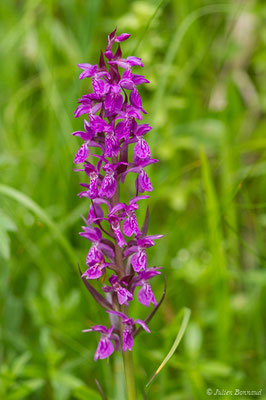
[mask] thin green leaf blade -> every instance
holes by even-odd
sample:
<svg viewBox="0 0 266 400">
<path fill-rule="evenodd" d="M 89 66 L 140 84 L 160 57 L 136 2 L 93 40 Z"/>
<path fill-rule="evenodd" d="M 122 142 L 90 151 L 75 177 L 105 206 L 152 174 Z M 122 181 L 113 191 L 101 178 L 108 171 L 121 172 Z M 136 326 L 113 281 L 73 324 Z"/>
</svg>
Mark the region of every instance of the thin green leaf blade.
<svg viewBox="0 0 266 400">
<path fill-rule="evenodd" d="M 172 346 L 169 352 L 152 377 L 146 385 L 147 388 L 166 364 L 173 355 L 177 348 L 184 334 L 188 324 L 190 318 L 191 312 L 191 310 L 187 308 L 184 308 L 183 311 L 184 314 L 180 329 Z"/>
</svg>

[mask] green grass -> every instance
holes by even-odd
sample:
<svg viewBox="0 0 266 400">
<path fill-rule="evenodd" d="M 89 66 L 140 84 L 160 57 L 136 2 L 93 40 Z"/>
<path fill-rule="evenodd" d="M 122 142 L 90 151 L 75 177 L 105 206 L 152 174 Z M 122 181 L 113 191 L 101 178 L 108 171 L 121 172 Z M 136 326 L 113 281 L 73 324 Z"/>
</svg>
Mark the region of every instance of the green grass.
<svg viewBox="0 0 266 400">
<path fill-rule="evenodd" d="M 106 313 L 98 308 L 80 281 L 76 263 L 84 264 L 88 244 L 78 234 L 81 223 L 80 215 L 86 215 L 89 203 L 78 198 L 79 176 L 73 172 L 72 162 L 79 143 L 69 134 L 83 125 L 73 117 L 77 99 L 88 90 L 86 82 L 79 82 L 77 63 L 98 61 L 99 49 L 105 46 L 106 36 L 114 27 L 132 34 L 132 39 L 123 45 L 124 54 L 141 56 L 145 64 L 145 74 L 151 83 L 141 91 L 148 114 L 145 118 L 155 129 L 147 136 L 154 157 L 161 162 L 148 168 L 154 189 L 148 203 L 150 208 L 150 233 L 166 235 L 149 253 L 149 265 L 164 266 L 168 281 L 166 299 L 150 325 L 153 334 L 137 336 L 134 352 L 139 398 L 173 400 L 207 399 L 206 388 L 254 390 L 265 389 L 260 399 L 265 398 L 266 354 L 265 332 L 266 240 L 266 159 L 265 155 L 266 105 L 265 1 L 261 0 L 250 2 L 184 0 L 144 1 L 81 1 L 2 0 L 0 4 L 0 58 L 0 174 L 0 398 L 7 400 L 35 400 L 100 399 L 96 378 L 110 400 L 124 400 L 121 355 L 94 364 L 93 356 L 97 343 L 97 335 L 80 333 L 89 325 L 107 320 Z M 192 312 L 179 347 L 172 346 L 179 342 L 180 312 L 185 306 Z M 153 283 L 156 298 L 160 299 L 164 286 L 163 278 L 157 277 Z M 132 314 L 144 319 L 146 310 L 136 303 L 132 308 Z M 146 385 L 164 360 L 168 361 L 148 387 Z M 139 219 L 144 218 L 145 208 L 139 211 Z"/>
</svg>

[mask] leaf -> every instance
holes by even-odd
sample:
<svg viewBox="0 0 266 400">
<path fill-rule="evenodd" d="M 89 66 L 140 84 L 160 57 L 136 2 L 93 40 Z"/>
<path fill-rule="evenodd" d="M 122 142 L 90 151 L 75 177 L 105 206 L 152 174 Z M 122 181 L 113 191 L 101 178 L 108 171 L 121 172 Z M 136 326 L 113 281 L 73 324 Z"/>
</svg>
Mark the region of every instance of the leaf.
<svg viewBox="0 0 266 400">
<path fill-rule="evenodd" d="M 31 354 L 29 352 L 25 352 L 20 356 L 13 362 L 12 371 L 16 377 L 17 376 L 19 375 L 23 372 L 24 368 L 30 359 L 31 358 Z"/>
<path fill-rule="evenodd" d="M 0 255 L 6 260 L 8 260 L 10 257 L 10 239 L 6 231 L 0 228 Z"/>
<path fill-rule="evenodd" d="M 28 397 L 32 393 L 39 389 L 44 385 L 44 381 L 41 379 L 29 379 L 31 380 L 27 380 L 20 382 L 18 386 L 14 388 L 10 394 L 8 395 L 7 400 L 23 400 L 21 399 Z"/>
<path fill-rule="evenodd" d="M 102 387 L 97 379 L 95 377 L 95 382 L 100 393 L 103 400 L 107 400 L 107 397 Z"/>
<path fill-rule="evenodd" d="M 0 193 L 9 197 L 15 200 L 22 205 L 34 213 L 38 217 L 39 217 L 41 221 L 47 225 L 51 232 L 61 245 L 67 254 L 72 263 L 76 265 L 76 256 L 73 250 L 71 245 L 64 235 L 63 235 L 61 231 L 57 225 L 43 209 L 35 202 L 30 198 L 23 193 L 7 185 L 0 184 Z"/>
<path fill-rule="evenodd" d="M 86 287 L 90 293 L 99 305 L 101 305 L 104 309 L 109 310 L 114 310 L 111 303 L 106 300 L 93 286 L 89 284 L 88 280 L 84 277 L 82 277 L 82 272 L 78 263 L 79 272 Z"/>
<path fill-rule="evenodd" d="M 10 240 L 9 236 L 7 232 L 10 231 L 14 231 L 17 229 L 15 223 L 11 220 L 9 216 L 5 214 L 1 209 L 0 211 L 0 254 L 4 259 L 8 260 L 10 257 Z"/>
<path fill-rule="evenodd" d="M 5 229 L 7 231 L 16 231 L 17 229 L 15 224 L 8 215 L 6 215 L 1 209 L 0 211 L 0 227 Z"/>
<path fill-rule="evenodd" d="M 172 356 L 177 348 L 184 334 L 187 327 L 191 312 L 191 310 L 187 308 L 184 308 L 183 311 L 184 314 L 180 329 L 172 346 L 169 352 L 152 377 L 146 385 L 147 388 L 153 380 L 158 374 L 166 364 Z"/>
<path fill-rule="evenodd" d="M 85 386 L 82 386 L 74 390 L 73 397 L 78 400 L 89 400 L 87 399 L 94 400 L 101 400 L 100 395 L 95 391 Z"/>
<path fill-rule="evenodd" d="M 167 285 L 166 278 L 166 276 L 164 276 L 165 281 L 164 290 L 162 296 L 160 300 L 156 306 L 148 316 L 145 320 L 144 322 L 147 324 L 148 324 L 158 310 L 163 301 L 165 297 Z M 144 329 L 141 326 L 133 333 L 134 338 L 135 337 Z"/>
</svg>

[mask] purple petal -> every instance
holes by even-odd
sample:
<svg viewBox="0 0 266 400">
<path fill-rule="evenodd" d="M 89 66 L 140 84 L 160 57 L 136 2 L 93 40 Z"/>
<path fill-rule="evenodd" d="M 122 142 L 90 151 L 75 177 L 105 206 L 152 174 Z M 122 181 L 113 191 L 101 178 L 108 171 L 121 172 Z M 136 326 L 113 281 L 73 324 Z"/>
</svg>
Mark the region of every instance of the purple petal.
<svg viewBox="0 0 266 400">
<path fill-rule="evenodd" d="M 96 219 L 102 219 L 104 217 L 104 213 L 101 207 L 96 203 L 94 203 L 94 208 L 92 204 L 91 204 L 88 215 L 88 223 L 90 224 L 94 223 Z"/>
<path fill-rule="evenodd" d="M 118 217 L 114 216 L 116 215 L 110 215 L 108 219 L 109 223 L 110 223 L 116 238 L 118 245 L 118 246 L 122 248 L 123 246 L 127 244 L 124 238 L 120 229 L 120 223 Z"/>
<path fill-rule="evenodd" d="M 115 257 L 114 251 L 113 250 L 110 245 L 101 242 L 101 243 L 98 244 L 98 248 L 104 252 L 109 259 L 114 259 Z M 107 239 L 103 239 L 106 240 L 107 242 Z"/>
<path fill-rule="evenodd" d="M 128 349 L 130 351 L 132 350 L 134 343 L 134 341 L 133 336 L 131 331 L 125 330 L 124 329 L 123 340 L 123 351 L 126 351 Z"/>
<path fill-rule="evenodd" d="M 94 228 L 87 227 L 83 227 L 81 228 L 85 231 L 79 233 L 80 235 L 81 236 L 86 238 L 92 242 L 97 242 L 101 240 L 102 239 L 102 235 L 100 229 L 96 227 Z"/>
<path fill-rule="evenodd" d="M 87 158 L 89 154 L 89 149 L 87 143 L 84 143 L 80 148 L 76 154 L 73 162 L 76 164 L 84 162 Z"/>
<path fill-rule="evenodd" d="M 103 273 L 104 266 L 99 264 L 94 264 L 96 265 L 91 266 L 83 273 L 82 277 L 86 277 L 85 278 L 90 280 L 91 279 L 97 279 L 101 277 Z"/>
<path fill-rule="evenodd" d="M 153 188 L 151 184 L 150 180 L 147 174 L 144 170 L 145 169 L 141 169 L 141 170 L 137 178 L 136 182 L 136 186 L 141 194 L 142 193 L 146 191 L 148 191 L 149 192 L 153 190 Z"/>
<path fill-rule="evenodd" d="M 131 205 L 136 203 L 137 201 L 145 199 L 147 199 L 151 196 L 145 195 L 141 195 L 143 196 L 137 196 L 130 200 L 129 204 Z"/>
<path fill-rule="evenodd" d="M 109 216 L 111 216 L 117 212 L 118 211 L 122 209 L 125 209 L 126 205 L 123 203 L 117 203 L 111 210 L 109 214 Z"/>
<path fill-rule="evenodd" d="M 109 293 L 114 291 L 112 287 L 108 286 L 103 286 L 102 289 L 105 293 Z"/>
<path fill-rule="evenodd" d="M 139 274 L 138 278 L 141 282 L 141 280 L 146 280 L 150 279 L 155 276 L 161 274 L 161 272 L 159 270 L 162 268 L 160 267 L 156 268 L 149 268 Z"/>
<path fill-rule="evenodd" d="M 108 64 L 111 65 L 116 65 L 122 68 L 127 69 L 130 65 L 127 61 L 123 59 L 119 59 L 119 60 L 108 61 Z M 110 55 L 108 52 L 108 57 L 105 52 L 105 54 L 108 59 Z"/>
<path fill-rule="evenodd" d="M 137 136 L 143 136 L 147 133 L 153 128 L 147 124 L 139 124 L 141 125 L 137 125 L 135 130 L 134 133 Z"/>
<path fill-rule="evenodd" d="M 147 265 L 147 257 L 146 252 L 142 249 L 140 250 L 132 256 L 131 261 L 134 271 L 138 272 L 142 270 L 145 270 Z"/>
<path fill-rule="evenodd" d="M 112 198 L 116 191 L 117 186 L 117 182 L 115 178 L 113 173 L 107 173 L 102 182 L 99 192 L 100 197 Z"/>
<path fill-rule="evenodd" d="M 110 356 L 114 351 L 114 347 L 111 341 L 106 337 L 104 337 L 100 339 L 96 352 L 94 357 L 94 361 L 96 361 L 99 359 L 104 359 Z"/>
<path fill-rule="evenodd" d="M 104 131 L 107 125 L 107 122 L 100 117 L 101 116 L 96 115 L 92 115 L 90 121 L 91 126 L 92 130 L 96 133 L 99 133 Z"/>
<path fill-rule="evenodd" d="M 126 289 L 121 287 L 117 290 L 118 301 L 120 305 L 124 304 L 127 305 L 128 299 L 129 301 L 133 299 L 133 298 L 132 294 Z"/>
<path fill-rule="evenodd" d="M 107 59 L 110 60 L 114 58 L 114 55 L 112 51 L 110 50 L 106 50 L 104 54 Z"/>
<path fill-rule="evenodd" d="M 132 236 L 133 233 L 137 234 L 136 235 L 140 234 L 140 232 L 137 223 L 136 217 L 133 213 L 133 215 L 130 215 L 124 222 L 123 226 L 123 230 L 124 234 L 128 237 Z"/>
<path fill-rule="evenodd" d="M 82 79 L 86 77 L 92 77 L 97 71 L 97 64 L 93 65 L 86 63 L 82 63 L 84 64 L 78 64 L 76 65 L 84 71 L 80 74 L 79 79 Z"/>
<path fill-rule="evenodd" d="M 155 307 L 157 304 L 157 303 L 154 295 L 152 291 L 151 287 L 149 283 L 145 282 L 140 290 L 139 289 L 138 295 L 138 299 L 140 303 L 147 307 L 149 307 L 150 303 L 152 303 Z"/>
<path fill-rule="evenodd" d="M 115 133 L 118 139 L 123 139 L 127 140 L 129 137 L 131 129 L 132 121 L 128 119 L 125 119 L 125 120 L 118 122 L 118 123 L 115 128 Z"/>
<path fill-rule="evenodd" d="M 144 76 L 135 74 L 132 74 L 132 79 L 135 85 L 138 85 L 144 83 L 150 83 Z"/>
<path fill-rule="evenodd" d="M 131 93 L 130 94 L 130 102 L 133 106 L 137 108 L 142 109 L 142 101 L 140 96 L 137 90 L 138 89 L 133 89 Z"/>
<path fill-rule="evenodd" d="M 92 84 L 94 91 L 94 92 L 99 99 L 104 95 L 107 93 L 108 89 L 108 84 L 102 80 L 100 79 L 93 79 Z"/>
<path fill-rule="evenodd" d="M 141 62 L 141 58 L 140 58 L 133 56 L 129 56 L 126 60 L 130 65 L 131 66 L 139 66 L 144 67 L 143 63 Z"/>
<path fill-rule="evenodd" d="M 81 131 L 76 131 L 72 133 L 73 136 L 77 136 L 81 138 L 82 140 L 87 141 L 91 139 L 94 135 L 94 133 L 91 134 L 87 132 Z"/>
<path fill-rule="evenodd" d="M 145 323 L 145 322 L 139 319 L 137 319 L 133 322 L 136 324 L 137 323 L 141 325 L 143 329 L 147 331 L 149 334 L 150 332 L 150 331 L 146 324 Z"/>
<path fill-rule="evenodd" d="M 91 106 L 85 105 L 79 105 L 74 112 L 75 119 L 76 118 L 77 118 L 82 115 L 87 113 L 87 114 L 91 112 Z"/>
<path fill-rule="evenodd" d="M 107 110 L 110 115 L 114 114 L 120 111 L 122 107 L 123 103 L 123 96 L 119 93 L 121 92 L 117 93 L 112 92 L 106 95 L 105 104 L 105 109 Z M 119 89 L 120 91 L 120 88 Z"/>
<path fill-rule="evenodd" d="M 118 140 L 116 136 L 113 133 L 109 135 L 107 133 L 105 140 L 105 156 L 108 157 L 117 157 L 118 154 L 120 149 L 120 145 Z"/>
<path fill-rule="evenodd" d="M 102 325 L 95 325 L 90 328 L 91 329 L 82 330 L 82 332 L 89 332 L 94 331 L 102 333 L 108 333 L 109 329 Z"/>
<path fill-rule="evenodd" d="M 115 42 L 121 42 L 127 40 L 131 35 L 127 33 L 124 33 L 120 35 L 115 37 Z"/>
<path fill-rule="evenodd" d="M 118 316 L 122 318 L 123 321 L 128 319 L 128 317 L 124 314 L 121 312 L 109 310 L 107 310 L 107 312 Z"/>
<path fill-rule="evenodd" d="M 138 250 L 138 246 L 134 245 L 131 246 L 126 249 L 125 248 L 124 255 L 127 259 L 128 256 L 133 254 L 137 252 Z"/>
<path fill-rule="evenodd" d="M 104 262 L 104 258 L 103 253 L 99 250 L 98 250 L 96 246 L 92 246 L 87 255 L 86 260 L 86 264 L 89 266 L 93 265 L 97 263 L 102 263 Z"/>
<path fill-rule="evenodd" d="M 119 247 L 121 248 L 127 244 L 127 243 L 124 238 L 121 231 L 120 232 L 120 228 L 119 230 L 114 230 L 114 233 Z"/>
<path fill-rule="evenodd" d="M 122 76 L 122 78 L 119 83 L 121 87 L 122 87 L 129 90 L 133 90 L 135 86 L 133 81 L 132 78 L 132 74 L 130 70 L 131 69 L 126 69 L 128 70 L 125 70 Z"/>
<path fill-rule="evenodd" d="M 136 144 L 134 148 L 134 153 L 136 158 L 143 159 L 143 160 L 150 159 L 150 155 L 151 156 L 149 147 L 146 141 L 142 138 L 140 138 Z"/>
</svg>

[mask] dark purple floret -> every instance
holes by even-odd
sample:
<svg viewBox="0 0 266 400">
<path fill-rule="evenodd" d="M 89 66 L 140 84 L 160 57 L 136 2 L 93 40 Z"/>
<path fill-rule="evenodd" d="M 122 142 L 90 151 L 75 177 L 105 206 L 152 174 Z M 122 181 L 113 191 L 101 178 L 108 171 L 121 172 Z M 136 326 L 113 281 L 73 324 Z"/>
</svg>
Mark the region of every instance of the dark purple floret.
<svg viewBox="0 0 266 400">
<path fill-rule="evenodd" d="M 109 357 L 114 351 L 114 347 L 112 341 L 114 341 L 115 345 L 115 349 L 118 350 L 119 348 L 119 340 L 118 336 L 112 333 L 114 328 L 112 325 L 110 329 L 108 329 L 102 325 L 96 325 L 89 329 L 84 330 L 81 332 L 91 332 L 95 331 L 101 333 L 101 337 L 95 354 L 94 359 L 96 361 L 99 359 L 103 359 Z"/>
<path fill-rule="evenodd" d="M 108 293 L 113 292 L 117 294 L 118 302 L 120 305 L 125 304 L 123 305 L 128 305 L 128 301 L 130 301 L 133 299 L 133 295 L 123 286 L 128 286 L 127 282 L 119 281 L 117 276 L 112 274 L 109 280 L 111 287 L 107 286 L 105 286 L 102 288 L 104 292 Z"/>
<path fill-rule="evenodd" d="M 124 326 L 123 333 L 123 351 L 127 350 L 131 351 L 134 343 L 133 334 L 133 329 L 136 324 L 140 324 L 144 330 L 150 333 L 150 331 L 145 322 L 139 319 L 136 319 L 135 321 L 124 314 L 120 312 L 112 311 L 106 311 L 109 313 L 119 316 L 122 320 Z"/>
</svg>

